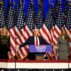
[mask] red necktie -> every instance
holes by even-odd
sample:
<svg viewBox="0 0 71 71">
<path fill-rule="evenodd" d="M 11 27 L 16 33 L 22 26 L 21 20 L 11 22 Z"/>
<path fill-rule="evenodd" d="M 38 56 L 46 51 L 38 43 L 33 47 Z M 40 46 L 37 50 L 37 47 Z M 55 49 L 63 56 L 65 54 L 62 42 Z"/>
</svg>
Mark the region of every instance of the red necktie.
<svg viewBox="0 0 71 71">
<path fill-rule="evenodd" d="M 35 45 L 39 45 L 39 40 L 37 36 L 35 39 Z"/>
</svg>

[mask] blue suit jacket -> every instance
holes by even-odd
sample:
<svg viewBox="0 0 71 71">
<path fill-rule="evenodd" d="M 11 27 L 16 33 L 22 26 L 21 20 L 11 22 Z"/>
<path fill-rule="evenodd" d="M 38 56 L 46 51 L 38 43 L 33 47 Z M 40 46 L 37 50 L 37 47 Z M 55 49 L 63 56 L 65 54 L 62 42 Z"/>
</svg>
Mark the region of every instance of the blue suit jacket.
<svg viewBox="0 0 71 71">
<path fill-rule="evenodd" d="M 34 45 L 34 36 L 32 36 L 28 38 L 25 43 L 21 44 L 20 47 L 23 47 L 27 45 Z M 40 45 L 44 45 L 42 44 L 47 45 L 51 45 L 45 41 L 41 36 L 38 36 L 40 43 Z"/>
</svg>

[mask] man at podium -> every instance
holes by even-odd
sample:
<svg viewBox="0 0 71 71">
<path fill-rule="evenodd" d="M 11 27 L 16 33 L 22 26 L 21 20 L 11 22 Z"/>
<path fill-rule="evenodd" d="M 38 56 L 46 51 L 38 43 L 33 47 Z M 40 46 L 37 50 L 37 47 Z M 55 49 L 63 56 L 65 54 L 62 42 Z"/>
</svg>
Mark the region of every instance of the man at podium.
<svg viewBox="0 0 71 71">
<path fill-rule="evenodd" d="M 33 31 L 34 36 L 29 37 L 26 41 L 26 42 L 21 45 L 20 44 L 20 48 L 25 46 L 28 45 L 37 45 L 35 46 L 42 45 L 51 45 L 45 41 L 39 34 L 39 29 L 35 28 Z M 42 54 L 38 54 L 41 56 L 37 56 L 36 58 L 36 55 L 32 53 L 29 53 L 28 55 L 28 59 L 33 60 L 35 60 L 37 58 L 41 59 L 42 56 L 40 55 Z"/>
</svg>

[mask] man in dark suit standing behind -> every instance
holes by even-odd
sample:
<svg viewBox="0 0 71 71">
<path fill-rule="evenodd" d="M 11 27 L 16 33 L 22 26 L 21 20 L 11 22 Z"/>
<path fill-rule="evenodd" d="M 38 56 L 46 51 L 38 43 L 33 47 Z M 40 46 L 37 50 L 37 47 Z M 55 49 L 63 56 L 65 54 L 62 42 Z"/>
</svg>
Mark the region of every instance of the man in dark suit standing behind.
<svg viewBox="0 0 71 71">
<path fill-rule="evenodd" d="M 21 45 L 20 44 L 20 48 L 25 46 L 28 45 L 48 45 L 50 44 L 46 42 L 39 34 L 39 29 L 34 29 L 33 32 L 34 36 L 29 37 L 26 41 L 26 42 Z M 35 60 L 35 54 L 33 54 L 29 53 L 28 58 L 28 59 L 33 60 Z"/>
</svg>

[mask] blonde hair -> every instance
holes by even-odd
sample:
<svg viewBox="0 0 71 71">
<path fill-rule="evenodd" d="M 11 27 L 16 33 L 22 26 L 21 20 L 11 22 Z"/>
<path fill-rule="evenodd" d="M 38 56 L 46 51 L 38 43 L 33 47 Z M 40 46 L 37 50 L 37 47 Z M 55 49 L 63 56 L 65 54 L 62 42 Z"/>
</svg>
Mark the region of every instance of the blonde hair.
<svg viewBox="0 0 71 71">
<path fill-rule="evenodd" d="M 1 31 L 1 35 L 8 35 L 9 33 L 8 34 L 8 29 L 5 27 L 3 27 Z"/>
</svg>

